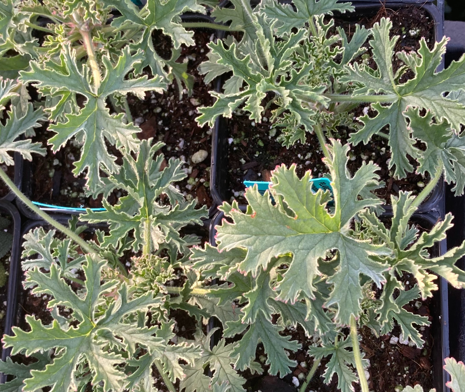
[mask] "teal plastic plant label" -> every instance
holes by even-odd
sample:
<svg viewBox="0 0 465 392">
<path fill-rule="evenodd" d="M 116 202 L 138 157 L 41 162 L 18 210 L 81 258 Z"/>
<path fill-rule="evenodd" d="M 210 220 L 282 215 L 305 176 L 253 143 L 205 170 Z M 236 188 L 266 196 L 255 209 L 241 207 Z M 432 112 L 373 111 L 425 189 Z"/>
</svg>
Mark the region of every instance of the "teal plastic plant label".
<svg viewBox="0 0 465 392">
<path fill-rule="evenodd" d="M 312 184 L 312 190 L 315 194 L 320 188 L 324 191 L 329 190 L 333 196 L 333 194 L 330 180 L 327 178 L 317 178 L 309 180 Z M 254 185 L 257 185 L 259 192 L 263 195 L 265 191 L 269 189 L 271 182 L 259 181 L 243 181 L 246 188 L 250 187 Z"/>
</svg>

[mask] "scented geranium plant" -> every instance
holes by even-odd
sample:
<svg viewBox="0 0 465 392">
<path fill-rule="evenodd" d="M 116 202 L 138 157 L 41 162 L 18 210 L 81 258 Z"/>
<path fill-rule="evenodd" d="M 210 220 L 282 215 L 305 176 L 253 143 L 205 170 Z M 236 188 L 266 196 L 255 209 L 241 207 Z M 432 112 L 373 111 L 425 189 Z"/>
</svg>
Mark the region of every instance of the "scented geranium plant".
<svg viewBox="0 0 465 392">
<path fill-rule="evenodd" d="M 191 44 L 192 35 L 179 24 L 180 12 L 205 10 L 195 2 L 149 0 L 142 10 L 128 1 L 24 1 L 0 0 L 0 59 L 11 62 L 28 55 L 28 67 L 20 72 L 20 83 L 34 83 L 45 98 L 45 110 L 25 103 L 24 86 L 15 81 L 0 81 L 0 109 L 5 116 L 0 124 L 0 164 L 13 165 L 12 151 L 28 159 L 44 150 L 28 139 L 48 114 L 54 136 L 49 141 L 55 151 L 74 137 L 83 147 L 74 173 L 85 172 L 91 193 L 103 193 L 105 211 L 89 211 L 79 217 L 80 223 L 107 224 L 107 229 L 84 241 L 83 228 L 74 221 L 66 228 L 33 205 L 0 169 L 0 176 L 26 205 L 50 224 L 50 230 L 36 229 L 24 236 L 24 285 L 35 295 L 48 295 L 52 322 L 47 324 L 33 316 L 26 316 L 27 330 L 15 327 L 12 336 L 5 336 L 2 343 L 25 360 L 0 362 L 0 371 L 10 376 L 2 391 L 128 391 L 245 392 L 244 370 L 262 374 L 265 365 L 255 360 L 259 343 L 266 352 L 263 361 L 271 375 L 286 376 L 295 364 L 288 354 L 299 349 L 299 343 L 284 334 L 287 327 L 299 325 L 314 340 L 310 352 L 315 362 L 300 390 L 304 392 L 320 364 L 327 384 L 336 376 L 339 390 L 350 392 L 356 382 L 367 392 L 366 362 L 360 348 L 358 330 L 366 325 L 376 335 L 389 333 L 398 325 L 404 337 L 420 348 L 424 344 L 419 328 L 430 324 L 427 318 L 410 312 L 406 304 L 433 295 L 438 275 L 457 288 L 465 286 L 465 273 L 454 264 L 465 255 L 465 243 L 441 256 L 432 256 L 429 249 L 444 239 L 453 219 L 449 214 L 428 232 L 421 232 L 408 221 L 441 177 L 456 184 L 456 193 L 463 193 L 462 91 L 463 59 L 444 71 L 437 71 L 446 40 L 429 49 L 422 40 L 418 53 L 394 54 L 389 20 L 383 19 L 371 29 L 357 28 L 350 42 L 343 31 L 330 35 L 333 24 L 323 16 L 352 10 L 352 6 L 331 0 L 300 0 L 293 7 L 268 0 L 252 9 L 247 0 L 232 0 L 232 8 L 213 10 L 217 22 L 231 22 L 227 29 L 244 31 L 242 36 L 211 44 L 210 61 L 201 66 L 208 79 L 233 71 L 213 107 L 200 109 L 199 123 L 212 122 L 219 115 L 229 116 L 240 106 L 259 122 L 266 97 L 276 104 L 274 119 L 283 130 L 281 137 L 286 146 L 303 138 L 306 131 L 318 133 L 333 191 L 312 191 L 310 171 L 299 179 L 294 167 L 279 166 L 272 174 L 270 190 L 262 196 L 255 187 L 246 191 L 248 206 L 244 213 L 235 202 L 220 207 L 227 219 L 217 229 L 217 246 L 194 247 L 199 239 L 181 234 L 187 225 L 200 224 L 207 212 L 186 201 L 174 185 L 186 176 L 178 159 L 166 162 L 160 152 L 162 144 L 133 137 L 138 130 L 126 116 L 109 111 L 124 105 L 124 95 L 164 90 L 171 76 L 190 83 L 181 66 L 173 63 L 180 44 Z M 376 164 L 365 164 L 352 174 L 346 169 L 350 147 L 330 138 L 332 128 L 341 124 L 354 128 L 353 143 L 387 131 L 392 151 L 391 166 L 400 177 L 412 169 L 407 157 L 417 159 L 420 171 L 432 174 L 433 179 L 416 198 L 406 192 L 392 198 L 393 216 L 389 224 L 376 216 L 382 201 L 371 193 L 380 185 Z M 149 38 L 156 27 L 171 37 L 174 49 L 171 60 L 158 59 Z M 464 365 L 447 358 L 445 366 L 455 392 L 463 391 Z M 180 337 L 174 316 L 176 311 L 188 312 L 196 329 L 189 337 Z M 376 116 L 363 116 L 359 124 L 353 120 L 351 110 L 361 103 L 369 103 Z M 367 38 L 377 66 L 373 70 L 359 56 Z M 206 332 L 205 325 L 213 315 L 221 324 L 221 337 L 211 344 L 216 328 Z M 389 64 L 395 54 L 406 64 L 394 75 Z M 107 142 L 121 148 L 121 165 L 108 151 Z M 104 200 L 115 189 L 124 195 L 113 205 Z M 417 284 L 407 288 L 400 277 L 411 273 Z M 415 77 L 401 84 L 400 80 L 408 68 Z M 46 33 L 39 44 L 30 29 Z M 426 151 L 421 155 L 413 144 L 423 142 Z M 421 391 L 420 385 L 404 391 Z M 141 74 L 148 66 L 151 76 Z M 55 237 L 56 230 L 66 237 Z"/>
<path fill-rule="evenodd" d="M 463 194 L 464 164 L 462 126 L 465 120 L 465 109 L 462 91 L 465 79 L 465 57 L 453 63 L 445 70 L 440 69 L 447 42 L 445 37 L 430 48 L 422 37 L 418 51 L 396 53 L 394 47 L 399 38 L 390 36 L 391 20 L 383 18 L 370 29 L 357 25 L 350 40 L 342 28 L 335 29 L 331 15 L 355 11 L 351 4 L 333 1 L 299 0 L 289 4 L 282 4 L 275 0 L 263 0 L 252 8 L 249 0 L 232 0 L 232 8 L 215 8 L 212 14 L 216 21 L 229 24 L 231 29 L 242 31 L 242 36 L 229 35 L 221 41 L 210 43 L 209 60 L 200 66 L 208 81 L 220 75 L 225 75 L 224 91 L 211 93 L 218 100 L 210 107 L 199 108 L 201 114 L 196 120 L 201 124 L 212 124 L 218 116 L 231 117 L 235 111 L 241 110 L 256 122 L 261 122 L 265 109 L 271 106 L 273 127 L 279 130 L 278 139 L 287 147 L 297 142 L 305 143 L 307 132 L 315 132 L 326 157 L 328 138 L 336 131 L 348 132 L 351 144 L 368 143 L 374 134 L 388 139 L 390 155 L 389 167 L 396 178 L 403 178 L 415 169 L 411 160 L 418 162 L 418 173 L 429 175 L 435 183 L 442 173 L 446 181 L 456 183 L 456 194 Z M 357 117 L 353 110 L 361 105 L 365 107 L 365 115 Z M 427 145 L 428 158 L 420 149 L 419 145 Z M 395 71 L 393 60 L 401 64 Z M 433 126 L 434 132 L 427 131 Z"/>
<path fill-rule="evenodd" d="M 5 77 L 16 77 L 20 69 L 20 81 L 25 85 L 33 83 L 44 98 L 45 111 L 51 124 L 49 130 L 55 134 L 48 139 L 53 151 L 57 151 L 72 140 L 81 146 L 81 156 L 75 163 L 74 175 L 87 172 L 87 187 L 94 197 L 100 193 L 102 182 L 99 170 L 103 168 L 112 173 L 117 172 L 116 157 L 107 150 L 106 142 L 128 152 L 136 152 L 140 143 L 136 135 L 141 130 L 133 124 L 126 96 L 130 93 L 142 98 L 149 91 L 162 93 L 171 81 L 176 81 L 181 92 L 184 86 L 191 92 L 194 79 L 186 73 L 187 63 L 178 63 L 181 45 L 194 45 L 193 32 L 185 29 L 181 24 L 180 15 L 187 11 L 205 13 L 205 8 L 194 0 L 186 1 L 171 0 L 167 1 L 151 0 L 141 9 L 128 0 L 113 1 L 97 0 L 76 1 L 0 0 L 0 59 L 11 72 L 1 75 Z M 158 54 L 153 44 L 152 33 L 158 29 L 172 42 L 172 55 L 168 60 Z"/>
</svg>

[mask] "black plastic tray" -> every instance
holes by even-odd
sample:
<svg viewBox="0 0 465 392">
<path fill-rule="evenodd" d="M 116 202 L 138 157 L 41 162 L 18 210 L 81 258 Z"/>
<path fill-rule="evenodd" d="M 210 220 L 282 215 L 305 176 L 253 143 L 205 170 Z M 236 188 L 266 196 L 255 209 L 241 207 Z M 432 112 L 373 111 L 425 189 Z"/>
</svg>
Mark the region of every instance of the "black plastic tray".
<svg viewBox="0 0 465 392">
<path fill-rule="evenodd" d="M 18 153 L 14 153 L 14 174 L 13 181 L 16 186 L 21 190 L 22 189 L 23 167 L 23 161 L 24 163 L 22 156 Z M 16 197 L 16 195 L 10 190 L 6 195 L 1 198 L 0 197 L 0 201 L 5 201 L 12 202 Z"/>
<path fill-rule="evenodd" d="M 228 201 L 232 195 L 228 192 L 229 174 L 228 165 L 229 167 L 228 152 L 230 147 L 228 141 L 229 136 L 227 126 L 228 119 L 219 116 L 216 121 L 214 126 L 212 138 L 212 156 L 210 187 L 213 200 L 215 205 L 221 205 L 224 201 Z M 418 213 L 427 213 L 432 212 L 439 216 L 440 212 L 439 204 L 443 203 L 445 195 L 445 187 L 443 181 L 440 181 L 426 201 L 420 207 Z M 422 4 L 422 6 L 431 16 L 435 22 L 435 33 L 436 41 L 439 41 L 443 35 L 443 20 L 442 15 L 437 6 L 430 4 Z M 371 4 L 364 3 L 360 4 L 356 4 L 356 13 L 344 14 L 344 18 L 351 20 L 359 19 L 361 14 L 374 12 L 380 8 L 380 4 Z M 390 4 L 390 8 L 399 8 L 407 6 L 397 1 Z M 391 206 L 384 206 L 388 216 L 391 210 Z M 439 68 L 443 70 L 444 64 L 444 60 Z M 221 85 L 218 84 L 216 90 L 220 91 Z"/>
<path fill-rule="evenodd" d="M 12 335 L 12 327 L 17 324 L 18 318 L 18 299 L 21 271 L 20 259 L 21 251 L 20 245 L 21 239 L 21 217 L 15 206 L 9 202 L 4 200 L 0 200 L 0 212 L 11 215 L 13 222 L 13 239 L 10 262 L 9 274 L 7 286 L 7 305 L 5 319 L 4 334 L 8 335 Z M 11 348 L 7 349 L 3 349 L 1 359 L 4 361 L 10 356 Z M 0 383 L 4 383 L 4 375 L 0 372 Z"/>
<path fill-rule="evenodd" d="M 430 308 L 432 334 L 434 343 L 432 356 L 433 378 L 434 386 L 438 392 L 451 392 L 445 385 L 450 380 L 450 376 L 443 368 L 445 358 L 451 357 L 451 348 L 454 346 L 456 339 L 451 339 L 453 335 L 449 328 L 449 286 L 447 281 L 442 278 L 438 278 L 438 291 L 434 292 L 433 299 Z M 417 224 L 424 229 L 429 230 L 437 223 L 437 216 L 434 214 L 421 214 L 415 213 L 411 219 L 412 223 Z M 216 247 L 216 226 L 221 224 L 225 214 L 220 210 L 217 215 L 211 220 L 210 235 L 210 244 Z M 445 240 L 433 248 L 433 255 L 438 256 L 447 253 L 447 244 Z M 219 322 L 213 318 L 209 323 L 209 327 L 212 328 L 220 326 Z M 465 305 L 463 305 L 461 317 L 465 322 Z M 214 346 L 219 338 L 214 336 L 210 345 Z M 461 348 L 465 350 L 465 341 L 462 341 Z M 462 298 L 465 298 L 465 290 L 462 290 Z M 245 212 L 245 206 L 241 206 L 241 210 Z M 465 323 L 461 324 L 465 327 Z M 460 357 L 452 355 L 456 358 Z"/>
</svg>

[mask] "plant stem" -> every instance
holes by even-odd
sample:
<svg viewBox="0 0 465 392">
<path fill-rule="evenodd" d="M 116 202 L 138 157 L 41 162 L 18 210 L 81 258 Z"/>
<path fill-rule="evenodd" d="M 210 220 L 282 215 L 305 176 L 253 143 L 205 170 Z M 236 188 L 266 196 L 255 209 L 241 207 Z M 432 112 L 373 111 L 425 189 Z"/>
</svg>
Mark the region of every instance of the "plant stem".
<svg viewBox="0 0 465 392">
<path fill-rule="evenodd" d="M 176 392 L 176 390 L 173 384 L 167 375 L 164 373 L 162 365 L 159 360 L 155 360 L 154 363 L 167 388 L 170 392 Z"/>
<path fill-rule="evenodd" d="M 25 24 L 33 29 L 45 32 L 51 34 L 53 33 L 53 31 L 47 28 L 34 24 L 35 23 L 26 22 Z"/>
<path fill-rule="evenodd" d="M 394 94 L 376 95 L 364 95 L 356 96 L 340 94 L 326 94 L 325 96 L 331 100 L 331 102 L 351 102 L 370 103 L 374 102 L 385 103 L 390 103 L 396 101 L 398 98 L 398 96 Z"/>
<path fill-rule="evenodd" d="M 432 191 L 436 185 L 439 181 L 441 177 L 443 169 L 443 165 L 442 164 L 438 166 L 438 167 L 433 178 L 432 177 L 430 181 L 415 199 L 413 203 L 412 202 L 412 207 L 418 208 L 418 207 L 426 198 Z"/>
<path fill-rule="evenodd" d="M 194 288 L 196 287 L 189 289 L 191 290 L 190 294 L 194 295 L 192 296 L 204 297 L 210 294 L 212 290 L 201 288 Z M 183 288 L 182 287 L 178 287 L 164 286 L 164 289 L 170 294 L 181 294 L 183 290 Z"/>
<path fill-rule="evenodd" d="M 91 39 L 89 30 L 83 29 L 82 28 L 79 30 L 83 38 L 84 44 L 88 57 L 89 65 L 91 69 L 93 77 L 93 82 L 95 90 L 94 92 L 97 93 L 101 83 L 101 77 L 99 67 L 95 55 L 92 39 Z"/>
<path fill-rule="evenodd" d="M 317 361 L 316 359 L 309 373 L 306 378 L 305 382 L 302 385 L 299 390 L 299 392 L 305 392 L 307 388 L 307 387 L 314 375 L 320 364 L 321 360 L 322 359 L 318 359 Z"/>
<path fill-rule="evenodd" d="M 150 226 L 150 220 L 148 219 L 147 218 L 145 222 L 145 226 L 144 230 L 145 232 L 144 234 L 145 238 L 145 242 L 143 248 L 143 255 L 146 256 L 150 255 L 151 253 L 151 245 Z"/>
<path fill-rule="evenodd" d="M 317 135 L 320 145 L 325 156 L 329 161 L 331 158 L 331 157 L 328 150 L 327 150 L 325 137 L 324 136 L 322 128 L 320 124 L 315 124 L 314 128 L 315 132 Z"/>
<path fill-rule="evenodd" d="M 0 177 L 24 204 L 34 212 L 48 223 L 77 243 L 82 249 L 84 251 L 88 253 L 97 253 L 97 250 L 93 248 L 84 240 L 71 230 L 65 226 L 61 224 L 52 218 L 47 214 L 41 210 L 30 201 L 16 186 L 13 182 L 3 170 L 0 170 Z"/>
<path fill-rule="evenodd" d="M 313 17 L 310 17 L 309 22 L 308 20 L 310 30 L 313 36 L 316 36 L 317 34 L 317 32 L 316 25 L 315 25 Z"/>
<path fill-rule="evenodd" d="M 350 334 L 352 342 L 354 358 L 356 366 L 356 368 L 359 378 L 362 392 L 369 392 L 368 384 L 363 367 L 358 338 L 357 327 L 355 316 L 351 314 L 350 323 Z"/>
<path fill-rule="evenodd" d="M 126 118 L 128 123 L 133 123 L 133 119 L 126 96 L 125 97 L 124 95 L 123 100 L 125 111 Z"/>
<path fill-rule="evenodd" d="M 74 278 L 67 276 L 66 275 L 66 279 L 70 280 L 72 282 L 79 284 L 83 286 L 84 285 L 84 281 L 80 280 L 81 279 Z"/>
<path fill-rule="evenodd" d="M 237 30 L 233 29 L 230 27 L 225 25 L 212 23 L 208 22 L 183 22 L 182 25 L 185 28 L 205 28 L 217 30 L 227 31 L 231 32 L 238 31 L 243 31 L 241 30 Z"/>
</svg>

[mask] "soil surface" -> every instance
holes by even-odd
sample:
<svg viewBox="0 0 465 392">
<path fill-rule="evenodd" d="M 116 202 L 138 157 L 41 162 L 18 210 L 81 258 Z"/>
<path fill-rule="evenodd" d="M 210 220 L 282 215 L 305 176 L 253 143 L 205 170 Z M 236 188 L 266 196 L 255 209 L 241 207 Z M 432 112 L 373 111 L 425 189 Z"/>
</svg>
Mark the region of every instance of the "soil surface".
<svg viewBox="0 0 465 392">
<path fill-rule="evenodd" d="M 8 279 L 10 266 L 11 256 L 11 251 L 8 251 L 0 260 L 0 336 L 3 336 L 5 325 L 5 319 L 8 302 L 7 292 L 8 288 Z M 1 214 L 1 218 L 7 219 L 11 222 L 9 226 L 5 229 L 1 229 L 0 236 L 1 236 L 3 231 L 13 235 L 13 223 L 9 215 Z M 0 345 L 0 356 L 3 349 L 3 345 Z"/>
<path fill-rule="evenodd" d="M 129 96 L 128 100 L 132 115 L 136 123 L 140 125 L 142 130 L 138 137 L 142 139 L 153 138 L 166 144 L 162 150 L 166 159 L 177 158 L 185 162 L 183 167 L 188 177 L 177 184 L 189 200 L 197 198 L 199 206 L 204 205 L 211 208 L 212 202 L 210 191 L 210 168 L 211 138 L 212 130 L 207 126 L 199 127 L 195 120 L 198 115 L 197 107 L 202 106 L 210 106 L 214 100 L 208 92 L 214 89 L 213 83 L 206 85 L 198 71 L 198 66 L 204 61 L 209 50 L 206 45 L 215 38 L 213 30 L 196 30 L 194 34 L 195 46 L 187 47 L 182 47 L 181 57 L 178 62 L 188 61 L 188 74 L 193 76 L 195 80 L 192 95 L 188 95 L 185 89 L 180 99 L 177 83 L 172 83 L 164 94 L 152 93 L 147 93 L 145 100 L 141 101 L 135 97 Z M 162 36 L 157 36 L 155 40 L 157 52 L 166 59 L 171 55 L 170 50 L 171 44 Z M 192 161 L 192 156 L 202 150 L 207 153 L 202 161 L 197 163 Z"/>
<path fill-rule="evenodd" d="M 290 148 L 285 148 L 271 136 L 272 126 L 269 122 L 271 110 L 264 112 L 261 124 L 251 121 L 246 114 L 236 113 L 232 119 L 225 119 L 228 141 L 221 146 L 219 156 L 227 155 L 227 169 L 221 171 L 217 177 L 219 193 L 229 202 L 234 198 L 241 203 L 245 203 L 243 180 L 269 181 L 270 173 L 277 165 L 284 164 L 288 166 L 294 163 L 297 165 L 297 174 L 301 176 L 310 169 L 315 177 L 325 176 L 327 168 L 322 161 L 323 155 L 316 135 L 307 133 L 305 145 L 298 142 Z M 435 42 L 434 31 L 434 21 L 423 9 L 416 7 L 409 7 L 396 10 L 383 8 L 378 12 L 369 14 L 361 20 L 348 20 L 336 18 L 336 25 L 342 26 L 350 38 L 355 30 L 355 21 L 369 28 L 383 17 L 389 17 L 393 22 L 391 37 L 396 35 L 400 37 L 395 46 L 395 50 L 408 52 L 419 48 L 419 39 L 424 36 L 431 48 Z M 377 191 L 377 195 L 390 205 L 391 195 L 396 195 L 402 190 L 418 194 L 428 181 L 428 176 L 421 176 L 410 172 L 406 178 L 399 180 L 393 179 L 393 171 L 388 169 L 390 153 L 387 139 L 375 135 L 367 145 L 361 144 L 351 147 L 348 167 L 352 174 L 365 162 L 372 161 L 381 167 L 377 173 L 386 185 Z M 341 128 L 331 136 L 346 143 L 350 136 L 347 129 Z M 403 64 L 396 58 L 393 63 L 394 70 Z M 363 106 L 353 112 L 355 117 L 362 114 Z"/>
</svg>

